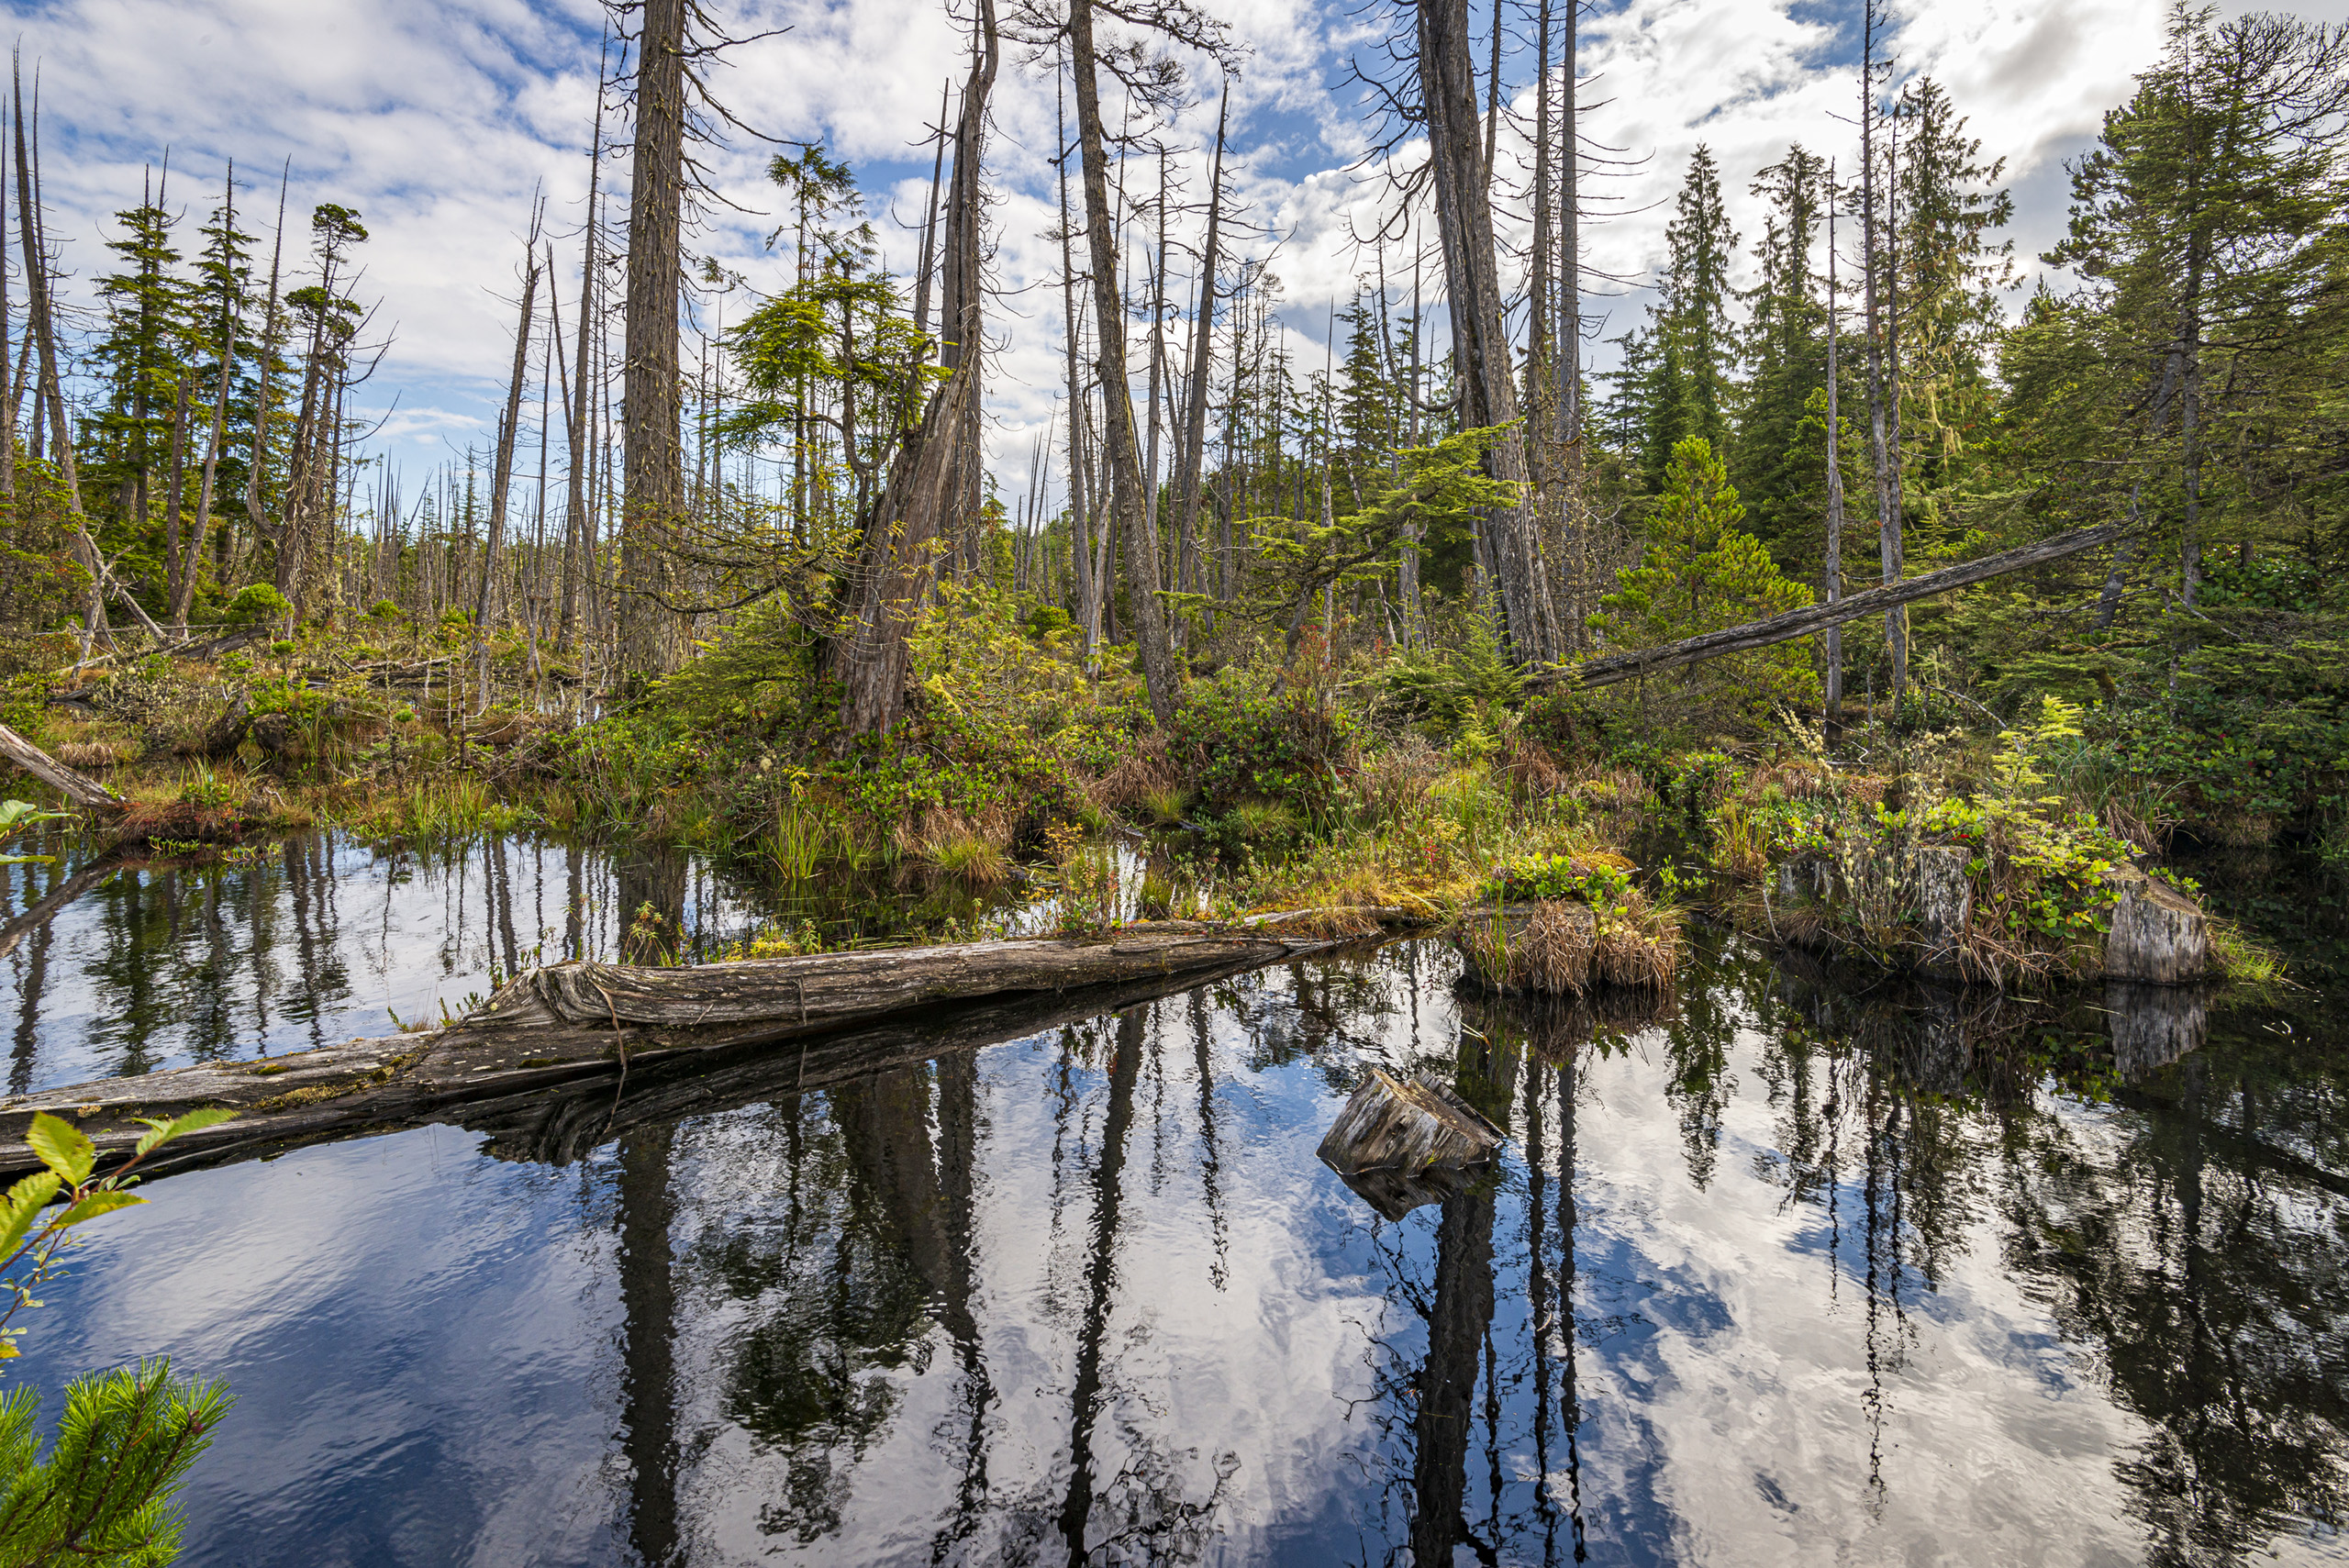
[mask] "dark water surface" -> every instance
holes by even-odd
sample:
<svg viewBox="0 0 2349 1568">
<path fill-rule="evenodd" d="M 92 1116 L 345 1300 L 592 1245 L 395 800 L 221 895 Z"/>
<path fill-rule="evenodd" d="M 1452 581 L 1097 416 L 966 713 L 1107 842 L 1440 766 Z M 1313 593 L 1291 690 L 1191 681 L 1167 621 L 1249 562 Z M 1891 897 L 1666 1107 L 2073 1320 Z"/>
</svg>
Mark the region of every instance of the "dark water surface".
<svg viewBox="0 0 2349 1568">
<path fill-rule="evenodd" d="M 1414 942 L 1263 972 L 817 1094 L 752 1071 L 699 1115 L 641 1121 L 565 1166 L 491 1154 L 481 1133 L 438 1126 L 169 1178 L 116 1218 L 36 1314 L 21 1366 L 51 1389 L 71 1371 L 155 1352 L 231 1382 L 239 1401 L 187 1491 L 192 1563 L 1299 1562 L 2349 1562 L 2349 1065 L 2337 890 L 2274 863 L 2205 869 L 2213 896 L 2288 909 L 2316 984 L 2282 1006 L 2167 1010 L 2104 992 L 2040 1006 L 1838 981 L 1708 937 L 1671 1005 L 1653 1017 L 1497 1004 L 1455 993 L 1450 955 Z M 756 898 L 679 862 L 639 866 L 521 839 L 404 862 L 314 839 L 248 868 L 117 877 L 0 961 L 18 1088 L 381 1031 L 540 954 L 614 949 L 615 912 L 654 899 L 707 945 L 750 928 Z M 1511 1132 L 1492 1181 L 1388 1221 L 1319 1163 L 1314 1147 L 1368 1065 L 1440 1070 Z"/>
</svg>

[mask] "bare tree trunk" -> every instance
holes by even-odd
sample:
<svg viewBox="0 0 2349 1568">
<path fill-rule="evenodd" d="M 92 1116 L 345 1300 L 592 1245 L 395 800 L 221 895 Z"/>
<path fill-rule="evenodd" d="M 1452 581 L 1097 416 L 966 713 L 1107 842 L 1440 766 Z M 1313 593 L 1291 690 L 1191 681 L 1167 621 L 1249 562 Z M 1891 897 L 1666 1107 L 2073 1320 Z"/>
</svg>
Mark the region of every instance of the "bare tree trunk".
<svg viewBox="0 0 2349 1568">
<path fill-rule="evenodd" d="M 1560 250 L 1554 373 L 1557 379 L 1555 408 L 1565 470 L 1562 528 L 1564 560 L 1557 564 L 1563 585 L 1560 653 L 1579 651 L 1585 644 L 1589 568 L 1588 510 L 1584 487 L 1584 416 L 1580 371 L 1581 328 L 1579 272 L 1579 161 L 1576 64 L 1580 0 L 1564 0 L 1558 147 Z"/>
<path fill-rule="evenodd" d="M 536 208 L 526 241 L 526 270 L 507 395 L 502 411 L 493 466 L 484 553 L 474 617 L 474 634 L 482 709 L 490 706 L 489 641 L 492 614 L 495 607 L 495 582 L 507 517 L 523 390 L 527 375 L 527 360 L 535 317 L 535 298 L 540 276 L 540 260 L 537 248 L 540 228 Z"/>
<path fill-rule="evenodd" d="M 1833 607 L 1842 598 L 1842 538 L 1844 506 L 1844 490 L 1840 461 L 1839 372 L 1839 334 L 1836 238 L 1836 189 L 1833 165 L 1831 161 L 1829 190 L 1827 406 L 1825 603 Z M 1825 718 L 1831 733 L 1841 724 L 1843 676 L 1840 622 L 1827 629 L 1824 641 L 1825 682 Z"/>
<path fill-rule="evenodd" d="M 1211 340 L 1219 261 L 1222 160 L 1228 119 L 1228 83 L 1219 111 L 1197 304 L 1192 326 L 1190 376 L 1178 481 L 1178 518 L 1184 552 L 1183 585 L 1195 592 L 1203 587 L 1197 529 L 1210 374 Z"/>
<path fill-rule="evenodd" d="M 1098 628 L 1098 596 L 1095 579 L 1086 479 L 1084 394 L 1078 342 L 1078 317 L 1071 239 L 1072 217 L 1068 197 L 1067 141 L 1064 105 L 1056 84 L 1058 195 L 1063 284 L 1064 337 L 1069 416 L 1069 506 L 1072 566 L 1083 657 L 1088 670 L 1095 660 Z"/>
<path fill-rule="evenodd" d="M 1104 433 L 1112 506 L 1124 540 L 1136 633 L 1151 706 L 1160 725 L 1171 724 L 1180 697 L 1181 673 L 1173 654 L 1160 584 L 1157 550 L 1142 500 L 1143 482 L 1125 350 L 1124 311 L 1117 277 L 1116 232 L 1109 205 L 1106 148 L 1099 103 L 1091 0 L 1071 0 L 1068 14 L 1097 328 L 1097 367 L 1105 402 Z"/>
<path fill-rule="evenodd" d="M 623 479 L 618 613 L 618 673 L 624 681 L 664 673 L 669 666 L 671 613 L 664 606 L 672 545 L 684 520 L 685 498 L 682 465 L 679 310 L 682 284 L 681 227 L 684 183 L 685 20 L 690 0 L 644 0 L 637 72 L 624 332 Z"/>
<path fill-rule="evenodd" d="M 16 83 L 15 134 L 20 227 L 28 285 L 28 332 L 37 341 L 39 359 L 39 401 L 53 429 L 60 477 L 75 530 L 77 549 L 89 577 L 81 642 L 81 656 L 87 658 L 93 639 L 106 630 L 103 604 L 105 567 L 89 531 L 79 488 L 78 472 L 62 396 L 49 280 L 50 274 L 40 216 L 40 197 L 37 165 L 27 143 L 20 76 Z"/>
<path fill-rule="evenodd" d="M 1898 528 L 1896 457 L 1888 439 L 1886 378 L 1885 328 L 1878 302 L 1879 250 L 1877 239 L 1876 163 L 1873 131 L 1879 117 L 1874 93 L 1877 68 L 1873 47 L 1880 17 L 1876 0 L 1864 0 L 1864 50 L 1861 91 L 1863 253 L 1868 403 L 1876 505 L 1883 562 L 1887 581 L 1893 575 L 1896 554 L 1893 533 Z M 1898 638 L 1899 611 L 1887 613 L 1887 640 Z M 1894 690 L 1897 706 L 1899 682 L 1896 674 Z"/>
<path fill-rule="evenodd" d="M 1519 417 L 1511 351 L 1506 339 L 1488 190 L 1489 181 L 1480 149 L 1465 0 L 1423 0 L 1417 9 L 1419 77 L 1431 151 L 1439 231 L 1444 253 L 1464 428 L 1513 426 Z M 1526 505 L 1495 509 L 1484 523 L 1509 651 L 1520 663 L 1548 662 L 1555 656 L 1555 627 L 1537 537 Z M 1522 485 L 1527 477 L 1522 429 L 1513 429 L 1492 447 L 1486 462 L 1493 478 Z"/>
<path fill-rule="evenodd" d="M 852 632 L 834 652 L 834 666 L 845 685 L 840 716 L 850 736 L 885 732 L 902 716 L 909 662 L 907 635 L 930 585 L 936 542 L 970 506 L 971 464 L 976 443 L 982 357 L 982 193 L 980 179 L 986 112 L 1000 58 L 994 0 L 980 0 L 981 46 L 973 65 L 956 132 L 955 163 L 944 239 L 941 357 L 951 374 L 931 398 L 920 426 L 905 445 L 866 527 L 854 587 L 856 617 Z"/>
</svg>

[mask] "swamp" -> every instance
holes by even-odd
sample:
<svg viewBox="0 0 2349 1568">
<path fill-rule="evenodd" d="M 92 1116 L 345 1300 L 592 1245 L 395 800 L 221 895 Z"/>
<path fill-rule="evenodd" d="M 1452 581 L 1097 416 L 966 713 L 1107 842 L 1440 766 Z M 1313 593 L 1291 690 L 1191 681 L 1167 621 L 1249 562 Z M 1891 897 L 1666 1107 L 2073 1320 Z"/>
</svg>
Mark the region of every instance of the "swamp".
<svg viewBox="0 0 2349 1568">
<path fill-rule="evenodd" d="M 1453 0 L 1251 9 L 1211 0 L 696 0 L 249 9 L 68 0 L 33 8 L 0 114 L 0 1567 L 847 1564 L 2302 1563 L 2349 1562 L 2349 23 L 2123 0 L 2094 25 L 1838 0 Z"/>
</svg>

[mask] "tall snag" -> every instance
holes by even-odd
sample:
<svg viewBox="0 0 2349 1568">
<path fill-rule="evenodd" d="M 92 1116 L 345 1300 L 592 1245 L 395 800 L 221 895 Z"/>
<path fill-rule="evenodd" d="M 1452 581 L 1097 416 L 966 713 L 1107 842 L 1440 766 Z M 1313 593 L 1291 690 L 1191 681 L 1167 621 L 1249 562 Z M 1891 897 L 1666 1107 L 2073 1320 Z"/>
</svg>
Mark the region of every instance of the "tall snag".
<svg viewBox="0 0 2349 1568">
<path fill-rule="evenodd" d="M 948 373 L 898 454 L 876 508 L 868 518 L 850 593 L 853 614 L 846 633 L 831 651 L 832 667 L 843 684 L 841 722 L 851 736 L 884 732 L 902 716 L 909 662 L 907 634 L 930 584 L 936 545 L 953 519 L 975 506 L 982 352 L 982 151 L 990 95 L 1000 57 L 994 0 L 980 0 L 979 37 L 955 131 L 954 164 L 941 258 L 941 362 Z"/>
<path fill-rule="evenodd" d="M 1423 0 L 1415 7 L 1418 75 L 1446 278 L 1464 428 L 1513 427 L 1486 454 L 1487 470 L 1493 478 L 1522 485 L 1528 475 L 1515 384 L 1513 354 L 1507 339 L 1470 41 L 1467 0 Z M 1520 663 L 1547 662 L 1556 658 L 1559 639 L 1532 507 L 1523 503 L 1492 511 L 1486 521 L 1505 637 L 1512 656 Z"/>
<path fill-rule="evenodd" d="M 1109 196 L 1107 144 L 1099 100 L 1100 53 L 1096 41 L 1092 0 L 1070 0 L 1066 23 L 1074 80 L 1097 338 L 1097 373 L 1105 405 L 1104 435 L 1112 513 L 1123 543 L 1130 585 L 1132 616 L 1152 709 L 1160 724 L 1171 723 L 1179 698 L 1181 673 L 1174 655 L 1161 588 L 1159 553 L 1145 504 L 1143 473 L 1126 356 L 1125 309 L 1118 277 L 1117 234 Z M 1220 28 L 1177 0 L 1163 1 L 1123 18 L 1211 52 L 1221 49 Z M 1172 83 L 1169 70 L 1125 80 L 1129 88 L 1146 100 L 1162 98 Z"/>
<path fill-rule="evenodd" d="M 670 547 L 684 520 L 685 499 L 682 463 L 679 306 L 682 285 L 681 228 L 685 182 L 686 0 L 643 0 L 636 75 L 624 328 L 623 478 L 618 652 L 623 678 L 663 673 L 670 655 L 669 614 L 664 606 Z"/>
</svg>

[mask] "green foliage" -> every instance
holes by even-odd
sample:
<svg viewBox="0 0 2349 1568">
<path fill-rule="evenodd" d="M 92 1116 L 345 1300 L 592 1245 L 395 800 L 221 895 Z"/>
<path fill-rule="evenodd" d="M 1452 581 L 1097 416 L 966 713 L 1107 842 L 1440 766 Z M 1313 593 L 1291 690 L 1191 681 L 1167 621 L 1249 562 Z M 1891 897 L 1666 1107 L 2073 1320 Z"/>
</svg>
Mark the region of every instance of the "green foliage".
<svg viewBox="0 0 2349 1568">
<path fill-rule="evenodd" d="M 1570 854 L 1539 853 L 1524 856 L 1495 868 L 1479 890 L 1482 896 L 1497 901 L 1576 898 L 1598 910 L 1625 905 L 1635 885 L 1630 871 L 1601 862 L 1590 862 Z"/>
<path fill-rule="evenodd" d="M 1784 577 L 1762 544 L 1740 527 L 1744 509 L 1708 441 L 1692 437 L 1675 447 L 1664 490 L 1649 515 L 1647 545 L 1641 564 L 1620 573 L 1616 590 L 1601 598 L 1602 610 L 1591 618 L 1594 628 L 1620 648 L 1638 648 L 1675 640 L 1808 606 L 1814 601 L 1810 590 Z M 1700 664 L 1659 679 L 1708 695 L 1748 724 L 1759 725 L 1781 707 L 1816 700 L 1818 685 L 1805 644 L 1791 642 Z"/>
<path fill-rule="evenodd" d="M 248 625 L 273 620 L 291 615 L 293 606 L 286 597 L 271 584 L 256 583 L 240 589 L 224 608 L 224 619 L 232 624 Z"/>
<path fill-rule="evenodd" d="M 1525 695 L 1524 673 L 1509 662 L 1491 616 L 1469 617 L 1466 638 L 1453 643 L 1423 645 L 1394 653 L 1376 677 L 1379 694 L 1404 716 L 1419 722 L 1439 737 L 1453 736 L 1480 714 L 1520 705 Z"/>
<path fill-rule="evenodd" d="M 1192 683 L 1168 734 L 1167 753 L 1197 793 L 1205 814 L 1220 817 L 1249 803 L 1275 803 L 1307 824 L 1325 828 L 1335 818 L 1343 773 L 1352 770 L 1360 738 L 1354 719 L 1295 691 L 1275 695 L 1258 676 L 1234 671 L 1215 681 Z"/>
<path fill-rule="evenodd" d="M 184 1522 L 172 1499 L 230 1403 L 225 1385 L 179 1379 L 161 1359 L 74 1379 L 68 1385 L 55 1442 L 44 1457 L 36 1430 L 39 1397 L 23 1386 L 0 1396 L 0 1476 L 6 1476 L 6 1498 L 0 1498 L 0 1568 L 43 1568 L 70 1562 L 102 1568 L 161 1568 L 177 1558 Z"/>
<path fill-rule="evenodd" d="M 71 814 L 48 810 L 36 804 L 14 799 L 0 801 L 0 840 L 4 840 L 27 827 L 42 822 L 71 819 Z M 54 856 L 6 854 L 0 856 L 0 865 L 33 863 L 53 863 Z"/>
</svg>

